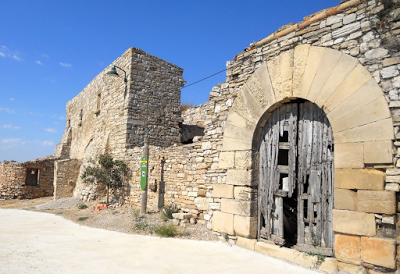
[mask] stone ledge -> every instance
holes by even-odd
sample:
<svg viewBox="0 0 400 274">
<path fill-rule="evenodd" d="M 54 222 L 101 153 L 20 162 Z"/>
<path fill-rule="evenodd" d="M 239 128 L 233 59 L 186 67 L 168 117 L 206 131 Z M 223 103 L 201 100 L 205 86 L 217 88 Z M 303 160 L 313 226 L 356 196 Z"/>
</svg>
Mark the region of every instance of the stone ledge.
<svg viewBox="0 0 400 274">
<path fill-rule="evenodd" d="M 255 245 L 255 250 L 262 253 L 282 260 L 289 261 L 296 264 L 309 268 L 317 269 L 323 271 L 327 273 L 333 273 L 331 274 L 337 273 L 338 269 L 338 263 L 336 259 L 332 258 L 325 258 L 325 260 L 318 268 L 316 265 L 317 261 L 317 257 L 308 255 L 306 253 L 300 252 L 296 250 L 283 247 L 280 247 L 275 245 L 262 242 L 257 242 Z"/>
</svg>

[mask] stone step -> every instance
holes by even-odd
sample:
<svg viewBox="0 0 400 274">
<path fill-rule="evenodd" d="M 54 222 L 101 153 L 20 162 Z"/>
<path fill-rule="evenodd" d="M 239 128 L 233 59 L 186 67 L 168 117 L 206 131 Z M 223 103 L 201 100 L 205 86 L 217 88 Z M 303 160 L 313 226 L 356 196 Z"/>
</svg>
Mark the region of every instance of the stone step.
<svg viewBox="0 0 400 274">
<path fill-rule="evenodd" d="M 184 220 L 185 219 L 189 219 L 193 217 L 193 214 L 189 213 L 173 213 L 172 216 L 174 219 Z"/>
</svg>

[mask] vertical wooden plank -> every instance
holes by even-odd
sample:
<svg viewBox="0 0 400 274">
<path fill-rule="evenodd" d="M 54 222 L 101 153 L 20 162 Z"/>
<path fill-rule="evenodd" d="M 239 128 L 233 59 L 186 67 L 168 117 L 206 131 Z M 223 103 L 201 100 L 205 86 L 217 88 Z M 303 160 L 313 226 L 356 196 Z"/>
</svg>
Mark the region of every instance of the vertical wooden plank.
<svg viewBox="0 0 400 274">
<path fill-rule="evenodd" d="M 305 244 L 305 233 L 304 218 L 305 220 L 304 213 L 304 201 L 301 197 L 304 191 L 304 152 L 305 148 L 304 139 L 304 104 L 299 104 L 298 121 L 299 119 L 298 128 L 298 143 L 297 148 L 298 166 L 297 179 L 298 197 L 297 220 L 297 233 L 298 235 L 297 240 L 299 244 Z"/>
<path fill-rule="evenodd" d="M 266 236 L 269 237 L 270 235 L 270 214 L 271 206 L 270 206 L 268 194 L 269 194 L 269 187 L 271 179 L 270 177 L 271 157 L 271 137 L 273 114 L 272 114 L 270 119 L 268 121 L 266 131 L 266 140 L 265 138 L 266 144 L 266 164 L 267 166 L 265 170 L 265 175 L 264 188 L 262 205 L 263 207 L 263 213 L 262 211 L 265 221 L 265 226 Z"/>
<path fill-rule="evenodd" d="M 289 142 L 290 145 L 288 158 L 289 166 L 289 188 L 288 197 L 292 197 L 293 192 L 296 187 L 296 169 L 297 159 L 296 155 L 297 147 L 297 133 L 298 113 L 298 109 L 297 104 L 291 104 L 290 114 L 289 119 L 289 128 L 288 132 Z"/>
<path fill-rule="evenodd" d="M 260 173 L 259 177 L 258 196 L 258 208 L 257 212 L 258 216 L 258 239 L 260 239 L 260 232 L 262 228 L 262 223 L 264 222 L 263 217 L 264 219 L 263 211 L 264 213 L 264 203 L 263 198 L 265 194 L 265 183 L 266 177 L 265 179 L 266 165 L 266 149 L 265 132 L 266 126 L 263 130 L 262 134 L 261 143 L 259 151 L 259 167 Z"/>
<path fill-rule="evenodd" d="M 286 113 L 286 109 L 287 105 L 282 105 L 279 109 L 279 136 L 283 136 L 284 129 L 284 125 Z"/>
</svg>

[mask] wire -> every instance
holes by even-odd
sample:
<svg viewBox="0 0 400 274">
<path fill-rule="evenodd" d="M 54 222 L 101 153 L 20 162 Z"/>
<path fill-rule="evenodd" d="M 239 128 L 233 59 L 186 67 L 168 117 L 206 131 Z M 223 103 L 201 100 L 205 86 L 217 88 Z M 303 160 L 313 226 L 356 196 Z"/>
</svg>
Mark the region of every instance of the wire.
<svg viewBox="0 0 400 274">
<path fill-rule="evenodd" d="M 194 82 L 181 88 L 182 89 L 186 88 L 187 87 L 191 86 L 205 80 L 214 76 L 218 74 L 228 70 L 229 69 L 233 69 L 237 67 L 242 65 L 243 64 L 245 60 L 246 60 L 253 56 L 251 55 L 249 55 L 241 59 L 241 63 L 238 63 L 230 67 L 213 74 L 209 76 Z"/>
<path fill-rule="evenodd" d="M 223 69 L 225 70 L 220 71 L 209 76 L 197 81 L 183 87 L 181 88 L 183 89 L 187 87 L 191 86 L 205 80 L 214 76 L 227 70 L 228 69 Z"/>
</svg>

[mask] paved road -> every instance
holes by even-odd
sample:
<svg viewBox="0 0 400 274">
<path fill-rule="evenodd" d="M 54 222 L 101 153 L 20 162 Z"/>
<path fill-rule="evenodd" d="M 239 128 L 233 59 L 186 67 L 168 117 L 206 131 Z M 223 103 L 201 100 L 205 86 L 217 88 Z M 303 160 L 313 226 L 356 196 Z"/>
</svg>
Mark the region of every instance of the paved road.
<svg viewBox="0 0 400 274">
<path fill-rule="evenodd" d="M 115 273 L 216 273 L 220 274 L 225 273 L 294 273 L 298 274 L 317 273 L 313 271 L 292 265 L 264 255 L 237 247 L 232 247 L 222 243 L 162 238 L 127 234 L 85 227 L 51 214 L 11 209 L 0 209 L 0 273 L 86 273 L 106 274 Z"/>
</svg>

